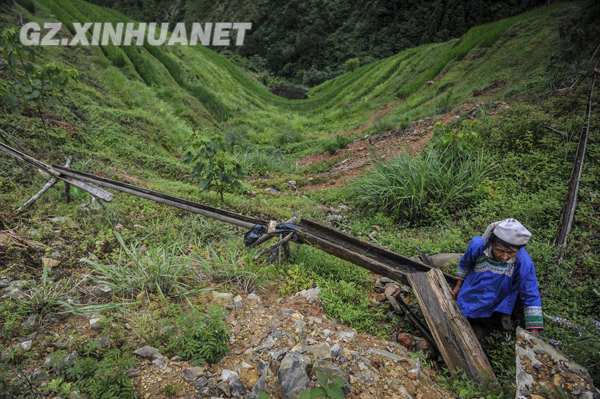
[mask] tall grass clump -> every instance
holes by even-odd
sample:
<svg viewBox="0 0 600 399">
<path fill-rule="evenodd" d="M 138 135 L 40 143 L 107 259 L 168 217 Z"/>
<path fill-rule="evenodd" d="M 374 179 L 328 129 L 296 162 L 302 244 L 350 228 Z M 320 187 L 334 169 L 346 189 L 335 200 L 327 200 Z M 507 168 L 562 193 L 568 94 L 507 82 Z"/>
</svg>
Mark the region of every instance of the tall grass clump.
<svg viewBox="0 0 600 399">
<path fill-rule="evenodd" d="M 412 157 L 406 149 L 402 154 L 388 161 L 377 165 L 363 177 L 353 182 L 349 188 L 355 200 L 366 207 L 375 208 L 400 221 L 417 222 L 426 222 L 438 217 L 443 217 L 474 202 L 482 195 L 481 184 L 494 168 L 494 164 L 482 155 L 470 155 L 459 158 L 445 157 L 445 151 L 426 150 Z"/>
<path fill-rule="evenodd" d="M 243 169 L 248 175 L 259 176 L 263 176 L 267 174 L 290 173 L 295 171 L 296 167 L 295 163 L 279 151 L 248 150 L 237 154 L 235 156 L 236 161 L 241 165 Z"/>
<path fill-rule="evenodd" d="M 121 251 L 117 265 L 103 265 L 87 259 L 84 260 L 94 267 L 94 273 L 89 279 L 97 284 L 102 284 L 111 288 L 115 294 L 119 294 L 124 298 L 132 298 L 143 292 L 148 294 L 157 293 L 162 297 L 185 295 L 201 291 L 191 288 L 189 284 L 193 278 L 193 270 L 189 267 L 180 245 L 167 241 L 160 245 L 150 245 L 148 249 L 143 251 L 135 244 L 128 246 L 116 231 L 115 235 L 121 246 Z"/>
</svg>

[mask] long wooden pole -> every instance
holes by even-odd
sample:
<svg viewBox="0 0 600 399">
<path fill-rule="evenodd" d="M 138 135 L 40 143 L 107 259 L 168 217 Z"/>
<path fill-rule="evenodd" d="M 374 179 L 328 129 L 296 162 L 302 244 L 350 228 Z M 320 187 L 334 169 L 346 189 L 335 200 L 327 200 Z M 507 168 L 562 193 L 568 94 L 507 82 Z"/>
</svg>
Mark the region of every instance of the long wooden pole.
<svg viewBox="0 0 600 399">
<path fill-rule="evenodd" d="M 22 211 L 31 205 L 36 201 L 49 189 L 58 181 L 57 177 L 53 176 L 45 185 L 41 190 L 20 207 L 15 211 L 18 213 Z M 73 156 L 70 156 L 67 161 L 65 165 L 66 167 L 70 167 L 73 160 Z"/>
</svg>

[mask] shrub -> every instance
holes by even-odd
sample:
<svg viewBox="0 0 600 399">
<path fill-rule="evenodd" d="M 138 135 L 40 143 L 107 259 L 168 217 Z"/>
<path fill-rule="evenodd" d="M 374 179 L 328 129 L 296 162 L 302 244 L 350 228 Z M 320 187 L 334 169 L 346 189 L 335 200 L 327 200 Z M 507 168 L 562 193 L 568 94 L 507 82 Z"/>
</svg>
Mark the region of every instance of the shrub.
<svg viewBox="0 0 600 399">
<path fill-rule="evenodd" d="M 193 171 L 193 178 L 198 181 L 198 187 L 201 192 L 206 191 L 215 186 L 223 202 L 223 194 L 225 190 L 233 188 L 240 188 L 242 184 L 237 180 L 244 177 L 244 171 L 239 163 L 234 159 L 233 155 L 229 152 L 223 138 L 214 133 L 209 131 L 201 132 L 197 131 L 191 134 L 184 147 L 185 150 L 190 149 L 185 155 L 184 162 L 187 164 L 195 163 Z"/>
<path fill-rule="evenodd" d="M 177 318 L 177 325 L 181 332 L 178 335 L 168 346 L 168 350 L 174 351 L 179 355 L 182 360 L 191 361 L 198 365 L 206 363 L 217 363 L 227 351 L 227 343 L 229 340 L 229 325 L 223 321 L 223 314 L 218 308 L 209 308 L 205 314 L 198 311 L 188 311 Z"/>
<path fill-rule="evenodd" d="M 479 143 L 478 134 L 477 130 L 478 126 L 478 122 L 472 122 L 467 119 L 465 119 L 460 122 L 458 129 L 453 129 L 450 125 L 446 125 L 442 122 L 437 122 L 434 126 L 433 147 L 442 150 L 446 156 L 455 159 L 466 156 L 472 153 L 473 146 Z"/>
<path fill-rule="evenodd" d="M 349 188 L 356 201 L 365 206 L 381 210 L 395 219 L 412 222 L 429 221 L 436 217 L 443 216 L 462 208 L 479 199 L 480 195 L 478 186 L 492 170 L 495 164 L 482 156 L 468 156 L 458 160 L 449 159 L 444 152 L 427 150 L 414 156 L 405 150 L 402 154 L 389 161 L 377 165 L 363 177 L 353 182 Z"/>
<path fill-rule="evenodd" d="M 337 150 L 345 148 L 345 147 L 354 140 L 350 137 L 347 137 L 339 135 L 335 137 L 329 138 L 324 141 L 324 149 L 333 155 Z"/>
<path fill-rule="evenodd" d="M 345 63 L 345 67 L 348 72 L 352 72 L 358 68 L 360 64 L 360 63 L 358 58 L 350 58 L 352 59 L 348 59 Z"/>
</svg>

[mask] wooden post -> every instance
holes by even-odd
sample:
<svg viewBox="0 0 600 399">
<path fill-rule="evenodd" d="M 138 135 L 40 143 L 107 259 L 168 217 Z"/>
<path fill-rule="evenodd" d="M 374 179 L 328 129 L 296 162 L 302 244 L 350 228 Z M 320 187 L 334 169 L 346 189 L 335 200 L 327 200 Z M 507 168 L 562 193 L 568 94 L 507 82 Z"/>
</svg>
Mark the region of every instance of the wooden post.
<svg viewBox="0 0 600 399">
<path fill-rule="evenodd" d="M 426 273 L 409 273 L 407 277 L 418 300 L 422 311 L 429 326 L 438 348 L 446 364 L 450 370 L 460 369 L 465 371 L 466 375 L 473 380 L 484 382 L 487 377 L 496 382 L 496 378 L 488 359 L 473 331 L 468 321 L 462 314 L 456 302 L 453 298 L 450 290 L 442 272 L 436 268 Z"/>
</svg>

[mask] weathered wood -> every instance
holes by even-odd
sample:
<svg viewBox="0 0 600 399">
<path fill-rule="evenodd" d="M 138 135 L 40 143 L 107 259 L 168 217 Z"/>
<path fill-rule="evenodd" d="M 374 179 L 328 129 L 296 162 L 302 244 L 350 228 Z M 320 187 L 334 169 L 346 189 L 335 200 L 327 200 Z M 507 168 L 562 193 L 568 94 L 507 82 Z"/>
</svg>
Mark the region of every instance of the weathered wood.
<svg viewBox="0 0 600 399">
<path fill-rule="evenodd" d="M 0 149 L 16 158 L 26 162 L 43 171 L 51 175 L 69 183 L 103 200 L 108 201 L 112 201 L 112 194 L 99 188 L 75 179 L 65 176 L 56 169 L 49 166 L 6 145 L 0 143 Z"/>
<path fill-rule="evenodd" d="M 72 199 L 70 193 L 70 187 L 71 187 L 70 183 L 69 183 L 65 181 L 65 197 L 67 202 L 71 202 Z M 73 160 L 73 156 L 69 156 L 69 157 L 65 166 L 65 167 L 70 168 L 71 165 Z"/>
<path fill-rule="evenodd" d="M 274 244 L 264 249 L 256 255 L 253 259 L 253 261 L 255 261 L 270 251 L 279 247 L 290 240 L 292 238 L 293 234 L 294 233 L 289 233 L 286 237 Z"/>
<path fill-rule="evenodd" d="M 413 248 L 417 251 L 418 255 L 419 258 L 421 262 L 428 266 L 435 268 L 435 266 L 432 262 L 421 249 L 417 246 L 416 246 Z"/>
<path fill-rule="evenodd" d="M 436 342 L 439 351 L 450 370 L 460 369 L 465 371 L 466 375 L 473 380 L 482 381 L 489 377 L 495 380 L 495 375 L 487 358 L 467 319 L 463 316 L 456 302 L 453 297 L 441 271 L 436 268 L 426 273 L 412 273 L 407 276 Z"/>
<path fill-rule="evenodd" d="M 585 127 L 582 129 L 571 175 L 568 185 L 567 193 L 554 241 L 554 245 L 559 247 L 557 260 L 561 259 L 563 250 L 566 245 L 568 236 L 571 230 L 576 207 L 579 184 L 582 174 L 589 132 L 591 115 L 592 97 L 595 84 L 598 73 L 594 71 L 592 73 L 590 86 L 588 92 L 586 111 L 587 122 Z M 600 67 L 600 57 L 595 67 L 596 69 Z"/>
<path fill-rule="evenodd" d="M 16 211 L 17 213 L 21 212 L 28 207 L 38 200 L 42 195 L 58 181 L 58 178 L 53 176 L 45 185 L 41 190 L 20 207 Z M 70 156 L 67 161 L 65 165 L 66 167 L 70 167 L 71 164 L 74 157 Z"/>
</svg>

